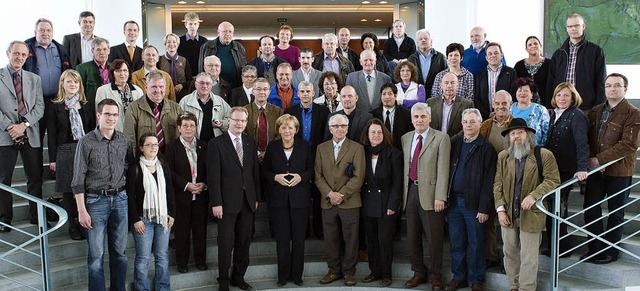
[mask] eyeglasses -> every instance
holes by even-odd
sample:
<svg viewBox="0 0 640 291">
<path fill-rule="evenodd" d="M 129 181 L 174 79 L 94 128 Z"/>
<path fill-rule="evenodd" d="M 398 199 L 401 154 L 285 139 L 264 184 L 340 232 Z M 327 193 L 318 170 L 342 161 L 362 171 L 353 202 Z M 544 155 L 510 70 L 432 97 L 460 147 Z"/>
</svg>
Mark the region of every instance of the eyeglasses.
<svg viewBox="0 0 640 291">
<path fill-rule="evenodd" d="M 130 71 L 127 69 L 115 69 L 114 72 L 119 73 L 127 73 Z"/>
<path fill-rule="evenodd" d="M 184 124 L 179 127 L 190 129 L 195 128 L 196 128 L 196 125 L 189 124 L 189 125 Z"/>
<path fill-rule="evenodd" d="M 255 75 L 242 75 L 243 78 L 254 79 L 258 77 Z"/>
<path fill-rule="evenodd" d="M 197 81 L 199 82 L 195 82 L 197 83 L 204 86 L 211 86 L 212 84 L 212 82 L 211 82 Z"/>
<path fill-rule="evenodd" d="M 607 84 L 603 87 L 607 89 L 608 89 L 612 88 L 619 89 L 624 87 L 626 87 L 620 84 Z"/>
<path fill-rule="evenodd" d="M 219 67 L 222 65 L 218 64 L 206 64 L 203 66 L 208 67 Z"/>
<path fill-rule="evenodd" d="M 246 123 L 247 121 L 247 119 L 236 119 L 229 117 L 229 119 L 235 122 L 240 123 Z"/>
<path fill-rule="evenodd" d="M 333 124 L 335 125 L 331 125 L 329 126 L 335 129 L 341 128 L 343 129 L 348 127 L 348 124 Z"/>
<path fill-rule="evenodd" d="M 143 147 L 155 148 L 159 147 L 159 144 L 157 143 L 150 143 L 148 144 L 144 144 Z"/>
</svg>

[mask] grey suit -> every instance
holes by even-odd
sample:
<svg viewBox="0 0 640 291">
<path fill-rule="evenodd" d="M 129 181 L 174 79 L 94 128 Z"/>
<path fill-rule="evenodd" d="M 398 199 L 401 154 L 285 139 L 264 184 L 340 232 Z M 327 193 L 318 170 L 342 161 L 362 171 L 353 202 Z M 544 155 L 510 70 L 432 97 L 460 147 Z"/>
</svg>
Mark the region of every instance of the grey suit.
<svg viewBox="0 0 640 291">
<path fill-rule="evenodd" d="M 309 82 L 313 83 L 314 94 L 313 98 L 317 98 L 319 95 L 320 90 L 318 84 L 321 73 L 321 72 L 313 68 L 310 68 L 310 73 Z M 302 70 L 302 68 L 300 68 L 293 73 L 291 84 L 297 88 L 298 88 L 299 83 L 305 80 Z"/>
<path fill-rule="evenodd" d="M 449 117 L 448 124 L 446 133 L 451 137 L 462 131 L 462 112 L 466 109 L 475 107 L 473 101 L 457 96 L 456 95 Z M 443 120 L 443 98 L 439 96 L 429 98 L 426 102 L 431 108 L 431 120 L 430 127 L 442 131 Z"/>
<path fill-rule="evenodd" d="M 351 72 L 347 77 L 345 84 L 354 87 L 357 95 L 358 95 L 357 108 L 368 112 L 381 105 L 381 97 L 380 90 L 383 85 L 391 82 L 391 78 L 387 75 L 381 72 L 376 70 L 374 78 L 375 83 L 373 93 L 374 91 L 374 96 L 369 96 L 367 88 L 367 80 L 364 71 Z"/>
<path fill-rule="evenodd" d="M 0 163 L 0 182 L 6 185 L 11 185 L 13 172 L 16 164 L 18 152 L 21 156 L 27 178 L 27 192 L 31 195 L 42 198 L 42 154 L 40 150 L 41 144 L 39 130 L 39 121 L 44 113 L 44 101 L 40 76 L 21 69 L 23 98 L 28 113 L 24 117 L 30 125 L 25 131 L 28 140 L 26 144 L 19 149 L 14 147 L 14 142 L 7 131 L 7 127 L 20 122 L 21 120 L 18 114 L 18 104 L 12 76 L 8 68 L 0 68 L 0 129 L 0 155 L 3 159 Z M 0 221 L 11 223 L 13 217 L 12 194 L 0 190 Z M 31 222 L 37 221 L 37 212 L 35 204 L 30 203 Z"/>
</svg>

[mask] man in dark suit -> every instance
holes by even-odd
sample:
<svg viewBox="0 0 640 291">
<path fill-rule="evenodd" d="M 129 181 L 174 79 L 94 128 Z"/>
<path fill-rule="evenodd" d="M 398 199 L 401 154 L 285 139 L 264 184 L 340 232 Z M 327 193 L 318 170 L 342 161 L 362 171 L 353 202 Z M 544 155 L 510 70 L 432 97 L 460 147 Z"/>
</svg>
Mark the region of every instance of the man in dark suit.
<svg viewBox="0 0 640 291">
<path fill-rule="evenodd" d="M 78 64 L 92 60 L 93 56 L 91 50 L 91 42 L 95 36 L 93 32 L 95 24 L 95 17 L 93 13 L 89 11 L 84 11 L 80 13 L 78 23 L 82 32 L 78 33 L 70 34 L 64 36 L 63 41 L 63 45 L 69 54 L 70 56 L 70 62 L 71 68 L 75 68 Z"/>
<path fill-rule="evenodd" d="M 425 29 L 421 29 L 416 32 L 417 49 L 416 52 L 408 57 L 408 61 L 412 63 L 416 66 L 418 73 L 418 83 L 423 84 L 427 93 L 430 94 L 433 86 L 436 75 L 448 67 L 446 58 L 442 53 L 435 50 L 432 46 L 432 40 L 429 31 Z M 428 56 L 430 58 L 429 62 L 430 66 L 423 68 L 422 64 L 423 64 L 422 60 L 426 61 Z"/>
<path fill-rule="evenodd" d="M 363 146 L 347 138 L 347 134 L 350 122 L 344 114 L 336 114 L 329 118 L 329 127 L 332 135 L 332 139 L 319 145 L 317 151 L 315 162 L 315 182 L 323 198 L 322 204 L 322 216 L 325 240 L 325 253 L 329 271 L 318 283 L 329 284 L 344 277 L 344 285 L 349 286 L 354 286 L 356 282 L 354 277 L 357 263 L 359 215 L 361 205 L 360 189 L 364 181 L 366 164 Z M 340 257 L 341 249 L 341 242 L 344 238 L 344 256 Z"/>
<path fill-rule="evenodd" d="M 257 77 L 257 70 L 255 66 L 251 65 L 245 65 L 242 70 L 241 79 L 242 77 L 242 85 L 238 87 L 232 89 L 229 94 L 229 104 L 231 107 L 240 106 L 244 106 L 254 101 L 254 97 L 252 93 L 253 88 L 253 84 Z"/>
<path fill-rule="evenodd" d="M 265 153 L 267 144 L 276 138 L 277 134 L 276 121 L 283 113 L 282 109 L 274 105 L 267 103 L 267 98 L 270 92 L 269 82 L 264 78 L 258 78 L 253 86 L 253 91 L 255 99 L 253 103 L 243 106 L 247 109 L 248 115 L 248 121 L 246 126 L 245 133 L 252 137 L 257 143 L 259 153 L 258 157 L 261 162 Z M 267 121 L 263 126 L 261 120 Z M 263 111 L 264 113 L 264 117 L 261 116 Z"/>
<path fill-rule="evenodd" d="M 104 78 L 100 71 L 109 69 L 108 64 L 108 59 L 110 51 L 109 42 L 105 39 L 96 36 L 93 40 L 91 46 L 92 48 L 93 60 L 80 64 L 76 68 L 82 79 L 85 95 L 89 103 L 93 106 L 95 106 L 95 98 L 98 87 L 110 83 L 109 77 Z M 131 68 L 129 66 L 129 72 L 132 72 Z"/>
<path fill-rule="evenodd" d="M 450 150 L 451 146 L 448 135 L 429 127 L 431 115 L 429 106 L 424 103 L 416 103 L 411 110 L 412 122 L 416 131 L 407 132 L 402 138 L 402 144 L 405 164 L 404 173 L 403 209 L 406 213 L 407 229 L 407 237 L 412 255 L 410 256 L 411 268 L 414 272 L 414 276 L 404 284 L 408 288 L 413 288 L 428 281 L 426 277 L 431 277 L 432 290 L 442 290 L 443 241 L 444 233 L 444 212 L 447 199 L 447 191 L 449 174 Z M 431 263 L 428 268 L 424 262 L 424 254 L 422 239 L 423 234 L 427 236 Z"/>
<path fill-rule="evenodd" d="M 389 76 L 382 72 L 375 70 L 376 62 L 376 53 L 370 50 L 364 50 L 360 55 L 360 63 L 363 69 L 360 71 L 350 73 L 347 77 L 345 84 L 354 87 L 359 98 L 357 102 L 358 106 L 361 110 L 369 111 L 381 105 L 380 94 L 382 85 L 392 82 Z"/>
<path fill-rule="evenodd" d="M 123 32 L 126 38 L 124 43 L 111 47 L 109 57 L 109 63 L 116 59 L 122 59 L 127 62 L 130 72 L 137 71 L 143 67 L 142 54 L 142 48 L 141 48 L 135 44 L 139 35 L 139 25 L 134 21 L 131 20 L 126 22 L 123 27 Z"/>
<path fill-rule="evenodd" d="M 483 120 L 493 117 L 492 110 L 492 101 L 497 91 L 504 90 L 508 91 L 513 97 L 515 103 L 515 92 L 513 84 L 517 77 L 517 73 L 513 68 L 509 67 L 502 63 L 503 55 L 500 44 L 493 42 L 486 45 L 486 58 L 488 62 L 488 66 L 474 77 L 474 101 L 475 107 L 479 109 L 482 114 Z M 495 83 L 493 86 L 489 86 L 489 80 Z"/>
<path fill-rule="evenodd" d="M 428 99 L 426 102 L 431 108 L 431 122 L 430 127 L 446 133 L 451 137 L 462 131 L 462 113 L 465 109 L 474 107 L 473 101 L 461 97 L 456 95 L 458 84 L 458 79 L 456 75 L 448 71 L 443 77 L 441 81 L 441 86 L 443 94 L 442 96 L 436 96 Z"/>
<path fill-rule="evenodd" d="M 297 118 L 300 124 L 300 128 L 297 134 L 299 138 L 304 140 L 311 145 L 311 155 L 315 157 L 317 146 L 324 141 L 324 132 L 326 127 L 329 114 L 329 109 L 321 105 L 313 104 L 312 100 L 314 95 L 313 84 L 307 81 L 301 81 L 298 87 L 298 96 L 300 99 L 300 105 L 289 108 L 284 112 Z M 322 198 L 315 184 L 311 187 L 312 209 L 312 223 L 314 234 L 318 239 L 323 238 L 322 222 L 320 202 Z"/>
<path fill-rule="evenodd" d="M 29 55 L 29 51 L 26 43 L 19 41 L 12 41 L 8 48 L 7 53 L 9 65 L 0 69 L 0 112 L 1 122 L 0 127 L 5 130 L 0 131 L 0 155 L 2 159 L 0 166 L 0 182 L 6 185 L 11 185 L 13 172 L 15 168 L 18 153 L 20 153 L 27 179 L 27 193 L 42 199 L 42 155 L 40 151 L 41 143 L 39 132 L 39 121 L 44 113 L 44 105 L 41 81 L 39 76 L 30 72 L 21 69 Z M 12 194 L 4 191 L 0 191 L 0 221 L 10 225 L 13 217 L 13 203 Z M 36 204 L 30 203 L 31 224 L 38 224 Z M 0 232 L 7 232 L 11 230 L 8 226 L 0 225 Z"/>
<path fill-rule="evenodd" d="M 382 104 L 370 112 L 374 117 L 379 119 L 384 122 L 385 125 L 392 135 L 392 142 L 394 146 L 400 150 L 402 150 L 401 139 L 402 135 L 410 131 L 415 130 L 411 122 L 411 115 L 408 109 L 398 105 L 396 101 L 397 93 L 397 87 L 392 83 L 387 83 L 381 87 L 381 98 Z"/>
<path fill-rule="evenodd" d="M 342 103 L 344 109 L 334 113 L 331 115 L 339 114 L 343 114 L 347 116 L 350 124 L 348 134 L 348 139 L 355 141 L 359 141 L 360 137 L 366 126 L 366 124 L 373 116 L 369 112 L 362 110 L 356 108 L 358 97 L 354 88 L 350 86 L 344 86 L 340 92 L 341 103 Z M 325 131 L 325 140 L 329 140 L 331 136 L 328 126 Z"/>
<path fill-rule="evenodd" d="M 254 213 L 258 207 L 258 203 L 261 199 L 260 180 L 258 165 L 257 146 L 255 140 L 243 132 L 247 124 L 248 116 L 247 109 L 240 107 L 233 107 L 228 118 L 229 128 L 227 133 L 210 140 L 207 152 L 207 179 L 210 198 L 210 204 L 213 216 L 219 219 L 217 243 L 218 242 L 219 290 L 224 291 L 229 290 L 229 283 L 244 290 L 249 290 L 253 288 L 243 279 L 249 263 L 249 251 Z M 232 251 L 234 265 L 230 278 L 229 269 L 231 265 Z"/>
</svg>

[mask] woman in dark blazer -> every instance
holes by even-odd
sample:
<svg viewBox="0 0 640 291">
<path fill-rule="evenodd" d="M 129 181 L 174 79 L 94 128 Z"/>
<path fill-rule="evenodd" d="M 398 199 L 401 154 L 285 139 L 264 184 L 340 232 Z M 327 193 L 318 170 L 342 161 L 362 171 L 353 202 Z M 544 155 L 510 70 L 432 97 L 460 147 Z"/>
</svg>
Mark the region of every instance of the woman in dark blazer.
<svg viewBox="0 0 640 291">
<path fill-rule="evenodd" d="M 206 263 L 206 237 L 209 195 L 207 190 L 206 179 L 206 143 L 195 137 L 197 122 L 197 118 L 194 114 L 187 112 L 178 116 L 177 123 L 180 137 L 168 144 L 164 156 L 172 172 L 173 183 L 176 203 L 176 217 L 174 230 L 175 238 L 174 244 L 176 252 L 176 259 L 179 272 L 184 273 L 189 272 L 187 267 L 190 254 L 191 236 L 193 236 L 193 251 L 196 268 L 202 271 L 209 269 Z"/>
<path fill-rule="evenodd" d="M 56 192 L 62 192 L 64 208 L 69 213 L 69 224 L 68 229 L 70 237 L 74 240 L 80 240 L 85 237 L 77 221 L 77 206 L 70 186 L 73 175 L 73 163 L 78 139 L 95 128 L 95 115 L 93 107 L 88 103 L 85 96 L 81 78 L 77 71 L 69 69 L 63 72 L 60 78 L 58 96 L 52 101 L 53 105 L 47 108 L 48 151 L 49 151 L 50 169 L 56 172 Z"/>
<path fill-rule="evenodd" d="M 562 183 L 576 176 L 581 181 L 585 180 L 587 176 L 587 168 L 589 157 L 589 149 L 587 133 L 588 131 L 588 119 L 579 107 L 582 103 L 582 99 L 573 85 L 569 83 L 563 82 L 558 85 L 555 89 L 551 100 L 551 104 L 554 108 L 550 118 L 549 135 L 545 147 L 553 153 L 556 159 Z M 568 197 L 572 187 L 571 186 L 564 188 L 561 192 L 561 204 L 560 211 L 561 217 L 567 217 Z M 560 250 L 561 253 L 572 247 L 570 242 L 566 239 L 561 241 Z M 547 216 L 547 241 L 550 241 L 552 219 Z M 567 234 L 567 225 L 561 223 L 560 236 Z M 542 253 L 546 255 L 550 255 L 550 248 Z M 561 257 L 568 257 L 572 253 L 568 253 Z M 553 198 L 551 201 L 551 207 L 553 207 Z"/>
<path fill-rule="evenodd" d="M 363 279 L 362 283 L 368 283 L 382 279 L 382 285 L 387 288 L 392 282 L 393 239 L 396 228 L 396 214 L 399 210 L 402 202 L 403 161 L 402 152 L 393 146 L 391 140 L 391 135 L 381 120 L 374 118 L 368 122 L 362 135 L 360 143 L 365 145 L 366 165 L 366 175 L 361 194 L 362 204 L 362 217 L 364 224 L 368 249 L 370 274 Z"/>
<path fill-rule="evenodd" d="M 310 187 L 313 180 L 313 160 L 309 144 L 303 140 L 295 137 L 299 127 L 299 121 L 291 115 L 285 114 L 277 119 L 276 124 L 281 139 L 273 140 L 267 147 L 264 159 L 262 173 L 269 196 L 270 219 L 274 222 L 277 248 L 278 272 L 277 286 L 282 287 L 290 280 L 301 287 L 304 264 L 304 248 L 307 226 L 307 221 L 311 204 L 310 197 Z"/>
</svg>

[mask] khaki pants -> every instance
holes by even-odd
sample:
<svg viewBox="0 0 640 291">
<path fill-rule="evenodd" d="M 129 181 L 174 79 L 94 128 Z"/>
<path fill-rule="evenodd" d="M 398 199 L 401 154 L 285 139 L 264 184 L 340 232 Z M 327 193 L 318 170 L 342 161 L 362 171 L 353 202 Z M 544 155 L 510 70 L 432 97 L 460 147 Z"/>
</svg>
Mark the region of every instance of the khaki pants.
<svg viewBox="0 0 640 291">
<path fill-rule="evenodd" d="M 541 241 L 541 232 L 535 233 L 520 231 L 520 220 L 517 219 L 512 222 L 512 228 L 501 228 L 503 242 L 504 262 L 505 270 L 508 276 L 508 281 L 511 289 L 536 291 L 537 281 L 539 246 Z"/>
</svg>

